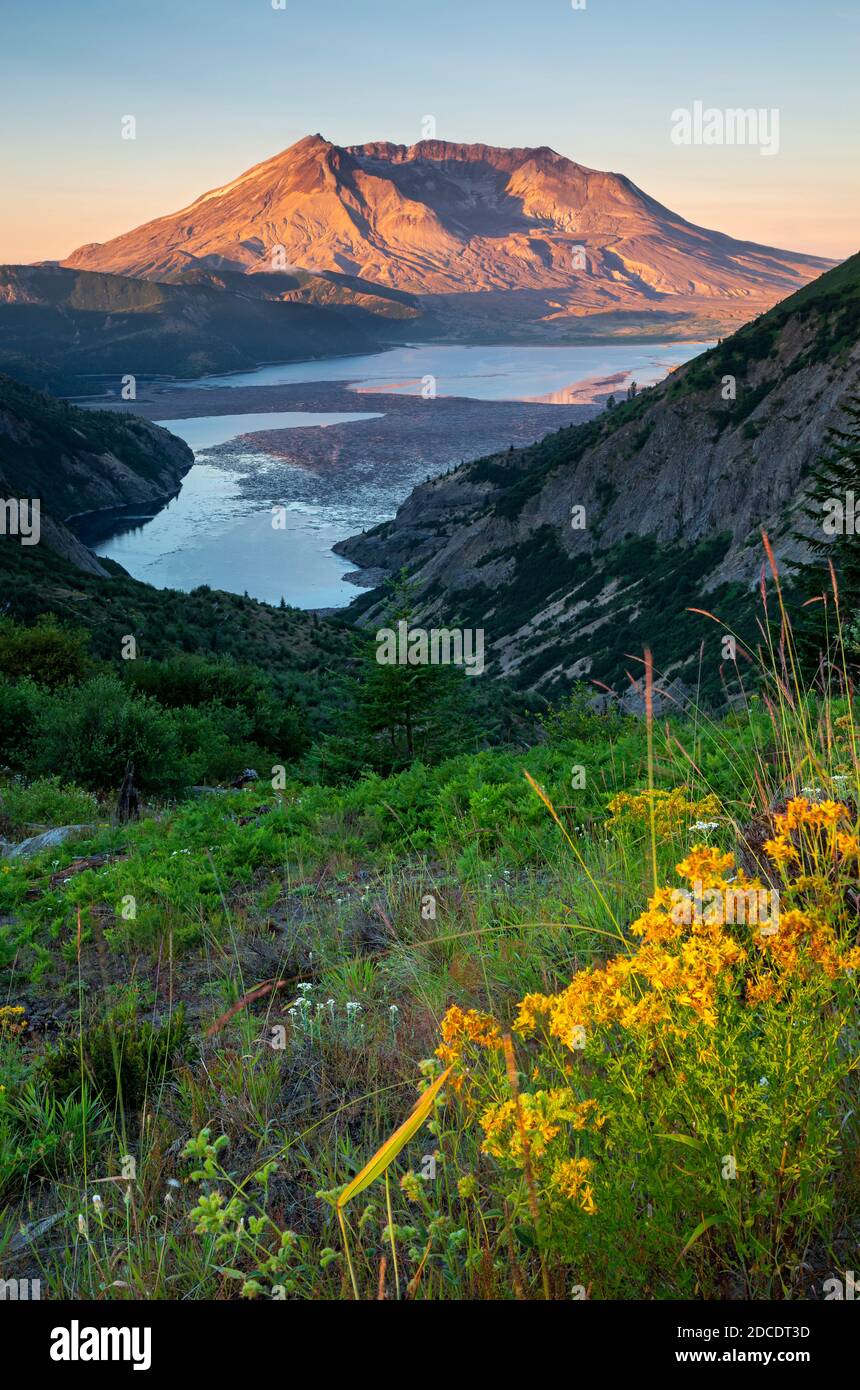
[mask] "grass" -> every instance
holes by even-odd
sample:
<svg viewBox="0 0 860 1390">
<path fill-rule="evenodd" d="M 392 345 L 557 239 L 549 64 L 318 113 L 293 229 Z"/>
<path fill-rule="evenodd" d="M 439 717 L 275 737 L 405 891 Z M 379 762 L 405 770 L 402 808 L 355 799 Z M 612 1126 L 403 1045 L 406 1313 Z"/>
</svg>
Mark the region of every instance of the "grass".
<svg viewBox="0 0 860 1390">
<path fill-rule="evenodd" d="M 661 722 L 550 717 L 542 741 L 518 753 L 500 748 L 337 788 L 296 782 L 149 806 L 138 825 L 99 824 L 87 838 L 33 861 L 2 865 L 0 1235 L 5 1277 L 37 1277 L 55 1298 L 260 1299 L 806 1298 L 850 1267 L 857 1234 L 856 838 L 860 783 L 854 716 L 845 681 L 808 693 L 794 676 L 790 630 L 775 616 L 772 669 L 760 696 L 725 718 Z M 669 909 L 697 879 L 725 897 L 734 872 L 729 855 L 783 896 L 777 932 L 761 937 L 758 923 L 673 925 Z M 18 825 L 93 809 L 73 787 L 17 781 L 2 791 L 6 813 Z M 795 795 L 795 819 L 781 828 L 775 817 Z"/>
</svg>

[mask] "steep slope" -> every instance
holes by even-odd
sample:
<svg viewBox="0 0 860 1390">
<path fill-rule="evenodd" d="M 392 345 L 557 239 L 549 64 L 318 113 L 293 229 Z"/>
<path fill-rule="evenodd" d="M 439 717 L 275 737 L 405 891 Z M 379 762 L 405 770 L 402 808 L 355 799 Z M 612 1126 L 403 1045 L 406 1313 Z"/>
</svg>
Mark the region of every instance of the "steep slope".
<svg viewBox="0 0 860 1390">
<path fill-rule="evenodd" d="M 136 416 L 119 417 L 108 412 L 80 410 L 0 375 L 0 499 L 38 499 L 41 507 L 41 543 L 89 573 L 105 575 L 106 569 L 63 523 L 81 512 L 162 501 L 177 491 L 194 459 L 189 446 L 165 430 Z M 18 537 L 5 536 L 6 544 L 28 552 L 36 547 L 21 546 Z"/>
<path fill-rule="evenodd" d="M 584 425 L 559 431 L 531 448 L 472 462 L 413 491 L 393 521 L 335 547 L 358 564 L 392 573 L 409 566 L 417 586 L 420 614 L 428 621 L 484 627 L 495 674 L 509 674 L 526 687 L 552 693 L 579 676 L 622 683 L 634 656 L 648 642 L 662 671 L 677 675 L 697 670 L 702 639 L 708 644 L 702 678 L 713 690 L 719 683 L 720 647 L 717 628 L 684 610 L 699 604 L 726 619 L 747 611 L 762 559 L 760 529 L 766 528 L 781 559 L 801 553 L 791 535 L 806 476 L 821 450 L 826 430 L 860 382 L 860 256 L 855 256 L 658 385 Z M 384 595 L 376 589 L 350 606 L 355 619 L 372 625 L 384 610 Z"/>
<path fill-rule="evenodd" d="M 828 261 L 741 241 L 695 226 L 649 197 L 624 176 L 587 169 L 545 147 L 515 150 L 426 140 L 410 147 L 380 143 L 341 148 L 315 134 L 183 208 L 105 243 L 80 247 L 65 265 L 156 279 L 197 267 L 255 273 L 270 271 L 274 252 L 292 267 L 344 274 L 416 295 L 445 320 L 451 333 L 484 325 L 497 332 L 535 324 L 546 336 L 585 331 L 641 331 L 646 326 L 704 331 L 741 324 L 828 267 Z"/>
<path fill-rule="evenodd" d="M 173 284 L 51 266 L 0 266 L 0 367 L 31 385 L 82 390 L 77 374 L 167 374 L 186 376 L 251 368 L 263 361 L 301 360 L 327 354 L 374 351 L 381 346 L 388 320 L 415 314 L 406 296 L 383 298 L 311 276 L 276 275 L 256 282 L 243 277 L 219 277 L 204 271 L 176 276 Z"/>
</svg>

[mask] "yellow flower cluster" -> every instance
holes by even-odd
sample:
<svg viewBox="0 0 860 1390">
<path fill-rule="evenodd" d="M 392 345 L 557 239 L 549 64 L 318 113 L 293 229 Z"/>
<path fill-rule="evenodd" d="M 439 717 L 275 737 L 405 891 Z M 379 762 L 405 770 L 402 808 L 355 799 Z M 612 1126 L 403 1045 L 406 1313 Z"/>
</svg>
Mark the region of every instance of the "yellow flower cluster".
<svg viewBox="0 0 860 1390">
<path fill-rule="evenodd" d="M 590 1215 L 594 1214 L 597 1210 L 591 1185 L 588 1179 L 593 1167 L 592 1161 L 586 1158 L 560 1160 L 552 1171 L 551 1186 L 563 1199 L 577 1201 L 583 1211 Z"/>
<path fill-rule="evenodd" d="M 441 1025 L 442 1045 L 436 1050 L 445 1065 L 458 1065 L 462 1060 L 465 1048 L 471 1043 L 487 1049 L 501 1049 L 503 1045 L 501 1029 L 493 1016 L 475 1010 L 463 1010 L 454 1004 L 446 1013 Z"/>
<path fill-rule="evenodd" d="M 609 824 L 614 827 L 626 824 L 639 824 L 650 826 L 652 807 L 655 827 L 658 833 L 664 834 L 680 828 L 695 820 L 719 818 L 722 814 L 720 803 L 715 796 L 709 795 L 699 799 L 691 799 L 683 788 L 676 788 L 668 791 L 660 789 L 646 790 L 635 793 L 622 792 L 614 797 L 607 806 L 611 814 Z"/>
<path fill-rule="evenodd" d="M 781 865 L 800 861 L 800 852 L 794 836 L 801 831 L 801 839 L 805 838 L 807 847 L 814 853 L 824 835 L 829 849 L 835 850 L 842 859 L 860 859 L 860 843 L 856 835 L 847 833 L 838 828 L 840 823 L 848 819 L 848 810 L 843 804 L 829 800 L 812 802 L 803 797 L 796 797 L 788 802 L 785 811 L 774 815 L 776 835 L 764 843 L 764 850 L 772 861 Z"/>
<path fill-rule="evenodd" d="M 659 888 L 630 931 L 644 940 L 639 950 L 577 974 L 566 988 L 556 995 L 531 994 L 521 1001 L 515 1027 L 526 1035 L 542 1024 L 574 1053 L 584 1047 L 587 1030 L 616 1024 L 628 1031 L 647 1030 L 663 1024 L 678 1036 L 687 1032 L 677 1010 L 688 1009 L 706 1026 L 715 1027 L 721 980 L 732 989 L 737 967 L 756 965 L 748 947 L 756 945 L 759 964 L 767 962 L 783 977 L 806 976 L 815 965 L 831 980 L 841 972 L 860 969 L 860 947 L 846 948 L 825 918 L 791 909 L 745 925 L 743 942 L 726 911 L 706 912 L 687 920 L 678 915 L 673 890 Z M 729 881 L 727 877 L 734 865 L 733 856 L 710 846 L 695 846 L 677 868 L 677 874 L 728 902 L 760 892 L 762 883 L 739 872 Z M 782 996 L 782 981 L 751 981 L 746 982 L 746 999 L 751 1004 Z M 789 818 L 792 823 L 833 826 L 845 809 L 819 802 L 824 809 L 806 820 L 796 809 Z"/>
<path fill-rule="evenodd" d="M 836 933 L 830 923 L 799 910 L 781 912 L 777 931 L 769 936 L 761 933 L 755 938 L 763 954 L 773 962 L 784 976 L 808 976 L 811 962 L 816 964 L 829 979 L 835 979 L 841 972 L 860 969 L 860 947 L 842 948 Z"/>
<path fill-rule="evenodd" d="M 585 1086 L 601 1095 L 598 1079 L 619 1059 L 632 1062 L 650 1079 L 659 1053 L 682 1057 L 675 1082 L 686 1087 L 689 1066 L 706 1068 L 708 1094 L 723 1095 L 725 1032 L 716 1028 L 725 1018 L 729 1036 L 744 1029 L 737 1010 L 765 1008 L 789 997 L 805 1001 L 803 982 L 812 981 L 808 999 L 826 1015 L 843 996 L 831 983 L 860 969 L 853 908 L 846 908 L 845 884 L 857 885 L 860 850 L 845 806 L 833 801 L 811 802 L 799 796 L 775 819 L 777 835 L 803 868 L 779 892 L 735 868 L 733 855 L 711 845 L 695 844 L 675 867 L 683 888 L 658 887 L 630 929 L 633 942 L 623 953 L 577 974 L 556 994 L 531 993 L 520 1001 L 514 1028 L 521 1034 L 544 1033 L 564 1046 L 538 1049 L 529 1092 L 516 1093 L 511 1043 L 493 1016 L 453 1006 L 444 1018 L 439 1056 L 453 1068 L 454 1085 L 464 1085 L 482 1131 L 482 1152 L 521 1171 L 552 1208 L 596 1213 L 594 1160 L 579 1149 L 611 1151 L 613 1136 L 600 1133 L 608 1122 L 597 1099 L 581 1099 Z M 752 1032 L 783 1022 L 777 1014 L 745 1019 Z M 466 1053 L 470 1047 L 494 1054 L 466 1070 Z M 504 1092 L 505 1067 L 498 1050 L 506 1050 L 511 1092 Z M 599 1030 L 605 1033 L 584 1057 L 581 1053 Z"/>
<path fill-rule="evenodd" d="M 484 1133 L 483 1151 L 492 1156 L 509 1159 L 521 1167 L 524 1162 L 523 1134 L 532 1158 L 539 1159 L 545 1154 L 547 1147 L 560 1133 L 565 1125 L 573 1130 L 602 1129 L 607 1117 L 599 1113 L 596 1100 L 577 1102 L 572 1092 L 564 1087 L 551 1090 L 520 1094 L 519 1100 L 522 1128 L 517 1110 L 517 1102 L 514 1098 L 490 1106 L 481 1114 L 479 1121 Z"/>
<path fill-rule="evenodd" d="M 25 1009 L 21 1006 L 0 1006 L 0 1039 L 16 1037 L 25 1031 L 27 1027 L 27 1023 L 25 1015 Z"/>
<path fill-rule="evenodd" d="M 724 886 L 725 876 L 732 869 L 734 862 L 732 854 L 728 852 L 723 852 L 711 846 L 701 845 L 692 848 L 686 858 L 675 867 L 678 875 L 692 883 L 700 883 L 704 889 Z"/>
<path fill-rule="evenodd" d="M 804 797 L 797 797 L 788 801 L 785 812 L 775 815 L 776 826 L 780 832 L 806 827 L 833 828 L 839 821 L 847 819 L 848 814 L 846 806 L 833 800 L 811 801 Z"/>
</svg>

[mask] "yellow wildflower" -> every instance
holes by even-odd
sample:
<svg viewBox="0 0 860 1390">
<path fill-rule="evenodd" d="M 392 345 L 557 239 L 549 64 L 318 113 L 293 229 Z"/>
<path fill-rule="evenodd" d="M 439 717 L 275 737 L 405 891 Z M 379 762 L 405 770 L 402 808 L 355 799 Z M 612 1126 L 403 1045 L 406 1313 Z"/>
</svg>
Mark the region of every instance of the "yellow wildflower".
<svg viewBox="0 0 860 1390">
<path fill-rule="evenodd" d="M 722 887 L 725 882 L 725 875 L 733 868 L 734 862 L 732 854 L 707 845 L 697 845 L 692 848 L 685 859 L 676 866 L 676 872 L 691 883 L 701 883 L 703 888 Z"/>
<path fill-rule="evenodd" d="M 446 1065 L 456 1065 L 461 1062 L 464 1050 L 469 1043 L 488 1049 L 499 1049 L 503 1046 L 501 1030 L 496 1020 L 490 1015 L 474 1010 L 464 1011 L 454 1004 L 446 1013 L 441 1023 L 442 1044 L 437 1050 L 437 1054 Z"/>
<path fill-rule="evenodd" d="M 777 865 L 786 863 L 791 860 L 799 860 L 799 852 L 785 834 L 780 834 L 776 838 L 765 841 L 763 848 L 765 854 Z"/>
<path fill-rule="evenodd" d="M 587 1158 L 565 1159 L 556 1164 L 552 1172 L 551 1185 L 564 1199 L 577 1201 L 586 1214 L 594 1214 L 596 1207 L 591 1186 L 587 1180 L 594 1167 L 592 1161 Z"/>
</svg>

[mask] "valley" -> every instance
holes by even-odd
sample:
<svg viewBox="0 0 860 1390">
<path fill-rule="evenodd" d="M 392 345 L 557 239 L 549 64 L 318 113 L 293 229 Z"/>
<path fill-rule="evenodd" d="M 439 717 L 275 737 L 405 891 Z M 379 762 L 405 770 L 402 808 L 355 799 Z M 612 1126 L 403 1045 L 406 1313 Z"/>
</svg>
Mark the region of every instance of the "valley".
<svg viewBox="0 0 860 1390">
<path fill-rule="evenodd" d="M 612 345 L 601 348 L 409 347 L 369 356 L 274 366 L 182 384 L 142 383 L 133 402 L 110 396 L 92 402 L 121 416 L 141 415 L 171 429 L 193 447 L 196 464 L 177 497 L 150 519 L 134 507 L 123 514 L 83 517 L 77 533 L 101 555 L 115 560 L 140 580 L 189 590 L 202 583 L 248 592 L 265 602 L 326 608 L 346 606 L 356 595 L 350 580 L 357 572 L 332 549 L 350 536 L 386 521 L 415 485 L 477 456 L 534 442 L 555 429 L 590 418 L 613 390 L 622 395 L 634 379 L 645 385 L 702 348 L 698 344 Z M 272 507 L 284 508 L 280 526 L 272 526 Z"/>
<path fill-rule="evenodd" d="M 564 1303 L 619 1379 L 699 1360 L 805 1363 L 819 1381 L 851 1358 L 850 1327 L 830 1301 L 852 1301 L 860 1258 L 860 522 L 860 254 L 856 248 L 854 13 L 825 0 L 798 25 L 778 2 L 679 5 L 348 4 L 80 3 L 4 14 L 0 106 L 6 116 L 0 269 L 0 1305 L 13 1300 L 36 1365 L 90 1358 L 199 1379 L 280 1372 L 281 1303 L 350 1305 L 364 1349 L 362 1303 L 504 1304 L 513 1329 L 527 1301 Z"/>
</svg>

